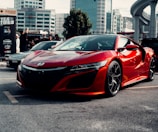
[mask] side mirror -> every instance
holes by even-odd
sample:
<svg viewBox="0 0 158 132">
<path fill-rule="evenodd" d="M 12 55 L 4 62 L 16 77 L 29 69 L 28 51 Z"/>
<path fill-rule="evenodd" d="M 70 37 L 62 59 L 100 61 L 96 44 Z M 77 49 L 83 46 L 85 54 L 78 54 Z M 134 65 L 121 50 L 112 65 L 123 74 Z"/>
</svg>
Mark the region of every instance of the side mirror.
<svg viewBox="0 0 158 132">
<path fill-rule="evenodd" d="M 139 46 L 137 45 L 132 44 L 128 44 L 125 48 L 125 49 L 130 50 L 135 50 L 139 48 Z"/>
</svg>

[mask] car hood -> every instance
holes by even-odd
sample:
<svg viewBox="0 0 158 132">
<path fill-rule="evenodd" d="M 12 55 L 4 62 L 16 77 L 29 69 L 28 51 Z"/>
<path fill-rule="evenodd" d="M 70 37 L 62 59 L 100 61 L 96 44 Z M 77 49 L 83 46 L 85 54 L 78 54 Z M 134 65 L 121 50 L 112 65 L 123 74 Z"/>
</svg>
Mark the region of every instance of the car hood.
<svg viewBox="0 0 158 132">
<path fill-rule="evenodd" d="M 33 52 L 34 51 L 25 51 L 27 52 L 22 52 L 14 54 L 9 55 L 8 59 L 11 60 L 20 60 L 27 56 L 29 54 Z"/>
<path fill-rule="evenodd" d="M 85 64 L 97 62 L 102 61 L 109 58 L 113 56 L 113 57 L 117 54 L 113 51 L 36 51 L 26 57 L 22 63 L 23 64 L 32 67 L 40 68 L 53 67 L 71 66 L 75 65 L 84 64 Z"/>
</svg>

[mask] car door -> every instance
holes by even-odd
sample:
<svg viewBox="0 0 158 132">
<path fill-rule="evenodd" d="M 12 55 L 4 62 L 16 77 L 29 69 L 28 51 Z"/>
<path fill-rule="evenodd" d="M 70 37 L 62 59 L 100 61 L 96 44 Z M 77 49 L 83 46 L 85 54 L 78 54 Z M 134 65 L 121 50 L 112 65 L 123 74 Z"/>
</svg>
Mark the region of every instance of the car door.
<svg viewBox="0 0 158 132">
<path fill-rule="evenodd" d="M 143 69 L 144 71 L 143 65 L 144 67 L 144 52 L 142 48 L 137 44 L 133 41 L 131 40 L 130 39 L 130 44 L 134 45 L 138 45 L 140 47 L 132 51 L 136 52 L 135 53 L 135 70 L 137 70 L 139 75 L 138 76 L 140 76 L 140 74 L 144 72 Z"/>
<path fill-rule="evenodd" d="M 130 50 L 126 49 L 125 47 L 129 44 L 135 44 L 134 42 L 129 39 L 125 37 L 120 37 L 117 44 L 118 48 L 119 49 L 123 49 L 118 51 L 120 52 L 118 52 L 120 58 L 122 62 L 123 76 L 123 81 L 128 81 L 133 79 L 139 76 L 139 68 L 141 60 L 142 62 L 141 52 L 139 48 L 134 49 Z"/>
</svg>

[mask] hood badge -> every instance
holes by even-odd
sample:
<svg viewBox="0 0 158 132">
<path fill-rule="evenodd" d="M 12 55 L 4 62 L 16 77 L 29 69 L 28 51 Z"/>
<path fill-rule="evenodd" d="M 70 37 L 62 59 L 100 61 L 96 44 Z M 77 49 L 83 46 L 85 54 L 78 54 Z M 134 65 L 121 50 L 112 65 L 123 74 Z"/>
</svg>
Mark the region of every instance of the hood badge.
<svg viewBox="0 0 158 132">
<path fill-rule="evenodd" d="M 42 66 L 46 63 L 42 62 L 40 62 L 36 64 L 38 65 L 36 66 Z"/>
</svg>

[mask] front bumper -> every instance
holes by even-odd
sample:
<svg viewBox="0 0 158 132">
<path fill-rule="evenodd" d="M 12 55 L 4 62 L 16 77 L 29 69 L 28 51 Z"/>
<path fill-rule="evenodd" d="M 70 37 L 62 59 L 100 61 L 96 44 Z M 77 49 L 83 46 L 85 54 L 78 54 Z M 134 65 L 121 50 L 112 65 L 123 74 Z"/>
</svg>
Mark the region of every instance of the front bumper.
<svg viewBox="0 0 158 132">
<path fill-rule="evenodd" d="M 25 66 L 21 68 L 19 68 L 17 74 L 17 81 L 20 86 L 24 88 L 33 90 L 37 91 L 56 92 L 62 91 L 63 92 L 75 93 L 84 94 L 88 93 L 93 94 L 98 94 L 98 93 L 102 94 L 106 91 L 104 89 L 105 79 L 105 74 L 106 68 L 102 68 L 99 70 L 93 69 L 84 71 L 76 72 L 70 72 L 70 67 L 65 67 L 60 69 L 56 68 L 46 69 L 40 69 L 32 68 Z"/>
</svg>

